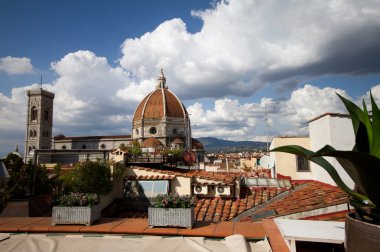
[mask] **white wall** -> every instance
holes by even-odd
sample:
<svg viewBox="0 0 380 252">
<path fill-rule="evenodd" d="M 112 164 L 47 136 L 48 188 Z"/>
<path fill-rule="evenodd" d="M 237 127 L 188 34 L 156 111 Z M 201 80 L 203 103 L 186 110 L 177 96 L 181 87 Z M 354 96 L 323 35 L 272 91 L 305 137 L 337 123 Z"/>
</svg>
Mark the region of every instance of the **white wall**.
<svg viewBox="0 0 380 252">
<path fill-rule="evenodd" d="M 316 151 L 328 144 L 336 149 L 343 150 L 352 150 L 355 143 L 355 138 L 350 118 L 331 115 L 326 115 L 318 119 L 309 123 L 310 145 L 311 150 Z M 333 185 L 336 185 L 327 172 L 321 167 L 311 162 L 311 167 L 313 179 L 316 180 Z M 354 188 L 354 183 L 335 158 L 326 158 L 337 170 L 342 179 L 350 188 Z"/>
</svg>

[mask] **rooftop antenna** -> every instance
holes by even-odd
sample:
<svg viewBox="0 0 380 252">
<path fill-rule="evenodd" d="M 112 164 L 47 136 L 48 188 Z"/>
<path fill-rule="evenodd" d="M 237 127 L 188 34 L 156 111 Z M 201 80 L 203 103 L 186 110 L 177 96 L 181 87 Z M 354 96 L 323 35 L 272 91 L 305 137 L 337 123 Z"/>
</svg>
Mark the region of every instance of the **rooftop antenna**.
<svg viewBox="0 0 380 252">
<path fill-rule="evenodd" d="M 271 125 L 270 118 L 269 119 L 269 114 L 275 111 L 276 107 L 276 105 L 275 104 L 272 110 L 267 109 L 267 105 L 265 103 L 265 117 L 266 133 L 266 153 L 269 153 L 269 129 Z"/>
</svg>

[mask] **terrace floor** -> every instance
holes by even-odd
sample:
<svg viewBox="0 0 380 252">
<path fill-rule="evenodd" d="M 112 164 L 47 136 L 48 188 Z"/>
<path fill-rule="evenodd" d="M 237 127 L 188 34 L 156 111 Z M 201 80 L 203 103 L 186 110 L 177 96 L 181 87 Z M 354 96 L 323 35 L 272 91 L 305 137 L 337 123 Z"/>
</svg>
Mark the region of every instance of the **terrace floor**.
<svg viewBox="0 0 380 252">
<path fill-rule="evenodd" d="M 51 226 L 51 217 L 0 217 L 0 233 L 64 233 L 87 234 L 119 234 L 142 235 L 177 236 L 184 236 L 214 238 L 224 238 L 236 234 L 241 234 L 248 240 L 260 240 L 267 237 L 274 252 L 290 251 L 282 238 L 281 234 L 273 220 L 268 219 L 261 222 L 239 222 L 223 221 L 219 223 L 201 222 L 195 222 L 192 229 L 168 227 L 149 227 L 148 219 L 122 218 L 102 218 L 97 222 L 90 226 L 78 225 L 61 225 Z"/>
</svg>

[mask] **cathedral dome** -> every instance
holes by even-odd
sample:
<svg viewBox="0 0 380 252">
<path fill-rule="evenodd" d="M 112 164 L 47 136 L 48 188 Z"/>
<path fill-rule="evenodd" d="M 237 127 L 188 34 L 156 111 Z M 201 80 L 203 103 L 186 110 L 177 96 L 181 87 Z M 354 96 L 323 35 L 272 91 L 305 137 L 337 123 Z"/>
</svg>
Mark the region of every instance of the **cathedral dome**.
<svg viewBox="0 0 380 252">
<path fill-rule="evenodd" d="M 151 119 L 174 118 L 186 118 L 188 114 L 185 107 L 174 93 L 169 90 L 166 85 L 166 80 L 162 73 L 158 80 L 159 82 L 155 90 L 146 96 L 140 103 L 135 112 L 133 120 L 134 121 L 145 119 Z"/>
<path fill-rule="evenodd" d="M 161 142 L 164 147 L 170 147 L 173 140 L 177 139 L 183 142 L 184 148 L 191 148 L 191 132 L 189 115 L 185 107 L 176 95 L 168 89 L 163 71 L 162 71 L 155 89 L 143 99 L 137 107 L 134 114 L 132 125 L 132 140 L 138 140 L 141 145 L 147 138 L 154 138 L 160 142 Z"/>
</svg>

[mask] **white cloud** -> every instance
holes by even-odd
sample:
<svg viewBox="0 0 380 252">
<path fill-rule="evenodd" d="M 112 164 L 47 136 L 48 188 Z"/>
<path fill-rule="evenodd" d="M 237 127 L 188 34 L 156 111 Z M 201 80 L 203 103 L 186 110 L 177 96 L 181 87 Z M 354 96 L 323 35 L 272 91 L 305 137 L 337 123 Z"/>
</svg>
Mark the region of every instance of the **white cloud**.
<svg viewBox="0 0 380 252">
<path fill-rule="evenodd" d="M 51 85 L 51 91 L 56 92 L 55 103 L 55 119 L 57 128 L 67 128 L 70 124 L 72 129 L 68 129 L 69 132 L 82 129 L 94 129 L 100 130 L 105 127 L 104 131 L 111 131 L 117 126 L 122 127 L 122 123 L 128 123 L 128 120 L 118 120 L 116 126 L 114 123 L 107 128 L 106 125 L 109 125 L 109 118 L 116 118 L 131 112 L 134 108 L 125 102 L 116 95 L 119 89 L 122 89 L 129 85 L 129 73 L 119 67 L 111 67 L 108 63 L 106 58 L 102 57 L 97 57 L 93 52 L 87 51 L 78 51 L 73 53 L 68 54 L 60 60 L 51 64 L 52 68 L 59 76 L 57 80 Z M 129 95 L 133 96 L 133 92 Z"/>
<path fill-rule="evenodd" d="M 126 39 L 121 48 L 124 56 L 120 59 L 120 65 L 133 73 L 136 78 L 136 89 L 155 76 L 159 68 L 164 67 L 169 81 L 169 87 L 181 97 L 188 98 L 212 97 L 219 98 L 228 95 L 248 96 L 269 83 L 281 84 L 298 78 L 315 76 L 332 73 L 352 74 L 374 72 L 380 72 L 378 64 L 374 64 L 378 59 L 376 52 L 380 49 L 378 44 L 380 24 L 380 10 L 375 1 L 268 1 L 232 0 L 219 2 L 214 9 L 192 13 L 203 20 L 203 26 L 200 32 L 193 34 L 187 32 L 185 23 L 180 19 L 173 19 L 160 24 L 154 31 L 149 32 L 138 38 Z"/>
<path fill-rule="evenodd" d="M 308 135 L 308 126 L 307 122 L 315 117 L 328 112 L 333 112 L 346 113 L 344 106 L 336 94 L 337 93 L 351 99 L 344 90 L 330 87 L 324 88 L 320 88 L 311 85 L 307 85 L 294 91 L 288 99 L 276 102 L 269 98 L 265 98 L 261 99 L 260 103 L 246 103 L 242 104 L 237 100 L 232 100 L 227 98 L 215 100 L 214 109 L 204 109 L 201 103 L 195 103 L 187 108 L 191 116 L 192 123 L 198 126 L 193 128 L 193 132 L 194 136 L 199 137 L 213 136 L 225 139 L 236 140 L 260 140 L 267 139 L 266 135 L 270 136 L 285 135 Z M 374 86 L 373 91 L 379 88 Z M 380 94 L 375 94 L 379 98 Z"/>
<path fill-rule="evenodd" d="M 0 58 L 0 69 L 8 74 L 12 75 L 21 74 L 33 74 L 34 72 L 33 66 L 30 59 L 25 57 L 20 58 L 16 57 L 7 56 L 7 57 Z"/>
<path fill-rule="evenodd" d="M 230 0 L 218 2 L 213 9 L 192 13 L 203 21 L 202 29 L 194 34 L 188 32 L 185 23 L 178 18 L 163 22 L 156 29 L 136 38 L 127 38 L 121 46 L 122 56 L 117 67 L 110 66 L 107 59 L 89 51 L 79 51 L 70 53 L 51 65 L 51 69 L 58 75 L 57 79 L 42 87 L 56 93 L 54 108 L 54 132 L 69 135 L 109 135 L 129 132 L 134 111 L 139 101 L 154 89 L 159 71 L 163 66 L 169 88 L 183 100 L 193 99 L 195 103 L 187 107 L 192 119 L 194 136 L 213 136 L 234 140 L 246 140 L 263 139 L 264 135 L 307 134 L 307 120 L 326 112 L 341 112 L 345 111 L 335 92 L 348 96 L 344 90 L 333 88 L 319 88 L 312 85 L 306 85 L 293 91 L 303 79 L 331 74 L 356 75 L 371 73 L 379 73 L 378 54 L 380 50 L 380 12 L 377 1 L 366 0 L 360 1 L 349 0 L 345 1 L 273 1 Z M 25 121 L 25 92 L 31 85 L 21 88 L 14 88 L 9 98 L 0 92 L 0 110 L 4 123 L 0 124 L 0 142 L 5 142 L 5 136 L 19 135 L 22 143 Z M 0 60 L 0 70 L 13 74 L 34 72 L 30 59 L 26 58 L 5 57 Z M 280 95 L 271 94 L 257 102 L 241 102 L 238 97 L 248 97 L 267 85 L 271 85 L 271 90 L 287 91 L 279 101 L 274 100 Z M 196 99 L 205 97 L 215 102 L 213 108 L 207 109 Z M 380 102 L 380 86 L 372 87 L 372 93 Z M 266 126 L 266 116 L 269 119 L 270 127 Z M 358 98 L 368 99 L 368 93 Z M 265 116 L 266 109 L 272 112 Z"/>
</svg>

